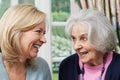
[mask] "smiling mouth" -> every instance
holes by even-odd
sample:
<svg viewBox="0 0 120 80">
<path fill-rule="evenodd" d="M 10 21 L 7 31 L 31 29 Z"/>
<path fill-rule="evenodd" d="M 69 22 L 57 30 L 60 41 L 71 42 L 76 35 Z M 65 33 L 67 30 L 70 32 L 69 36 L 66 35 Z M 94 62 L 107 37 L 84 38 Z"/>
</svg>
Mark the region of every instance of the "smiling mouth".
<svg viewBox="0 0 120 80">
<path fill-rule="evenodd" d="M 39 49 L 41 45 L 35 44 L 32 46 Z"/>
<path fill-rule="evenodd" d="M 85 51 L 86 52 L 81 52 L 77 53 L 81 56 L 83 56 L 89 53 Z"/>
</svg>

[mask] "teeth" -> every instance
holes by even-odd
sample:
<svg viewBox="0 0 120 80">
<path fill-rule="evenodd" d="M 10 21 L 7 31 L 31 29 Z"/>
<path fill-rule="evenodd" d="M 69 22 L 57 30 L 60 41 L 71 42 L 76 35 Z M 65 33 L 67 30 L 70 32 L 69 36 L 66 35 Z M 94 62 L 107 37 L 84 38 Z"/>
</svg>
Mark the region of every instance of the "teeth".
<svg viewBox="0 0 120 80">
<path fill-rule="evenodd" d="M 81 54 L 87 54 L 89 52 L 81 52 Z"/>
<path fill-rule="evenodd" d="M 38 45 L 34 45 L 35 48 L 39 48 L 39 46 Z"/>
</svg>

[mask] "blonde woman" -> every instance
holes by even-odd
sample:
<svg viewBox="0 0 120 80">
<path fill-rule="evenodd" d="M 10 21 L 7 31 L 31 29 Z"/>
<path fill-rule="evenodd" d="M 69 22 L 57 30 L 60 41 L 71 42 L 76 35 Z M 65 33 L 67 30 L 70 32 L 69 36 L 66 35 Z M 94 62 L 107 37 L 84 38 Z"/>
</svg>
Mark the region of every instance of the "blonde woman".
<svg viewBox="0 0 120 80">
<path fill-rule="evenodd" d="M 40 11 L 35 7 L 31 5 L 15 5 L 17 6 L 10 7 L 3 15 L 0 21 L 0 45 L 1 49 L 0 60 L 0 79 L 3 80 L 51 80 L 51 76 L 49 68 L 47 63 L 46 62 L 46 61 L 39 57 L 37 57 L 37 54 L 40 47 L 45 43 L 46 43 L 45 32 L 46 34 L 46 14 L 41 11 Z"/>
</svg>

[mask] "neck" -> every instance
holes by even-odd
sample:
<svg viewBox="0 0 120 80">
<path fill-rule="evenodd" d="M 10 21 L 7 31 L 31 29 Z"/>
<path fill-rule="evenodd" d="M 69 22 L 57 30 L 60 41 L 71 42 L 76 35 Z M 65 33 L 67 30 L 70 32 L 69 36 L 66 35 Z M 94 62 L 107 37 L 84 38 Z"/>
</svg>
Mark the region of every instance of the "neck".
<svg viewBox="0 0 120 80">
<path fill-rule="evenodd" d="M 96 60 L 92 61 L 86 65 L 94 66 L 97 66 L 103 63 L 103 59 L 98 59 L 100 60 Z"/>
<path fill-rule="evenodd" d="M 17 73 L 21 73 L 26 72 L 26 68 L 24 63 L 19 63 L 21 62 L 17 63 L 10 63 L 6 61 L 4 61 L 5 69 L 6 67 L 7 72 Z M 18 67 L 19 67 L 19 68 L 18 69 Z"/>
<path fill-rule="evenodd" d="M 101 62 L 100 64 L 103 63 L 103 65 L 101 69 L 101 73 L 98 80 L 102 80 L 102 77 L 105 70 L 106 57 L 107 57 L 107 54 L 102 57 L 100 62 Z M 85 69 L 84 69 L 84 62 L 82 66 L 81 74 L 82 74 L 81 80 L 84 80 Z M 95 64 L 91 66 L 95 66 Z M 99 61 L 98 62 L 99 62 Z M 102 62 L 101 61 L 102 61 Z M 91 64 L 90 64 L 91 65 Z M 98 65 L 99 65 L 99 64 Z"/>
<path fill-rule="evenodd" d="M 4 60 L 4 62 L 3 62 L 5 66 L 6 70 L 8 74 L 9 80 L 26 80 L 26 68 L 24 63 L 19 63 L 21 62 L 17 63 L 9 63 L 9 62 Z"/>
<path fill-rule="evenodd" d="M 100 55 L 96 56 L 96 58 L 90 61 L 87 65 L 93 66 L 97 66 L 103 64 L 106 59 L 107 55 L 106 53 L 104 56 L 101 52 L 100 54 L 102 54 L 102 55 Z"/>
</svg>

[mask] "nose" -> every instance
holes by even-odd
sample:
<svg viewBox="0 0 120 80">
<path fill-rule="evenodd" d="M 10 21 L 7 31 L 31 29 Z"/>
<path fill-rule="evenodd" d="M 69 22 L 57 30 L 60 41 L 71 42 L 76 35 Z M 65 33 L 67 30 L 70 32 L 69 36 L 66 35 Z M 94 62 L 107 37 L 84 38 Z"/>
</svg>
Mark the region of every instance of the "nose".
<svg viewBox="0 0 120 80">
<path fill-rule="evenodd" d="M 48 42 L 47 41 L 44 35 L 40 37 L 40 41 L 44 43 Z"/>
<path fill-rule="evenodd" d="M 73 42 L 73 46 L 75 51 L 82 48 L 82 43 L 81 45 L 80 41 L 75 41 L 77 42 Z"/>
</svg>

